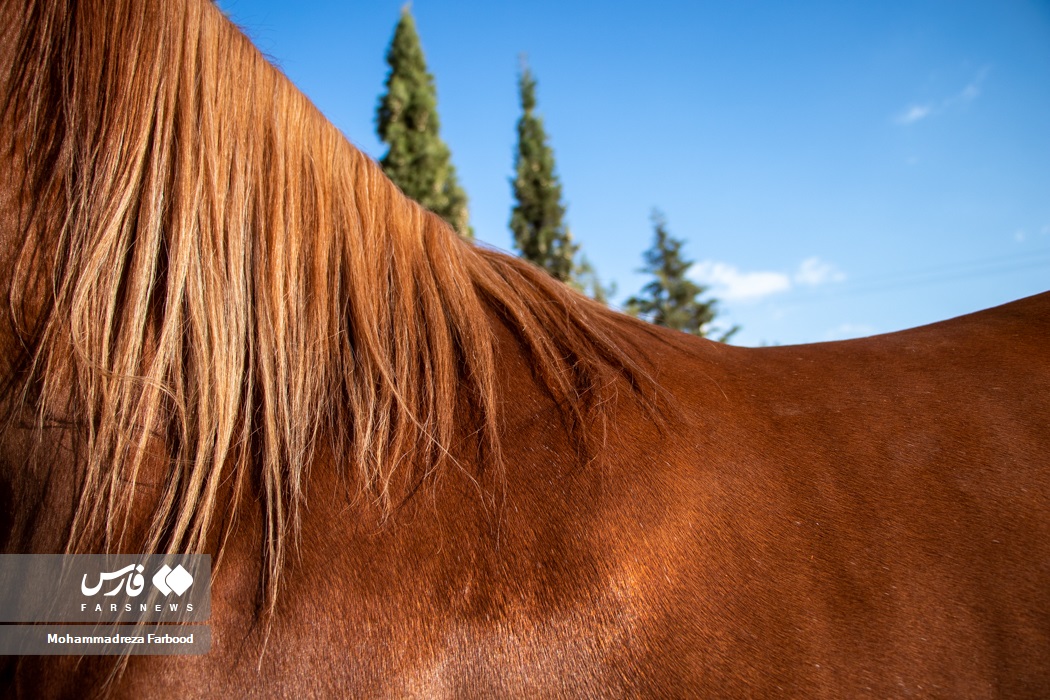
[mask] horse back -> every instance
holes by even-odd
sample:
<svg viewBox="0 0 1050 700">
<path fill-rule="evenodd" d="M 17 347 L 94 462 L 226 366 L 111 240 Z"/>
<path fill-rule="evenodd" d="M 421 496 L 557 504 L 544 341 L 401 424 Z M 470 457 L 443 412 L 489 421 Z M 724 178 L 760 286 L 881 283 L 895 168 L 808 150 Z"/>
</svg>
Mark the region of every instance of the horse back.
<svg viewBox="0 0 1050 700">
<path fill-rule="evenodd" d="M 660 444 L 668 483 L 683 516 L 668 527 L 683 544 L 673 565 L 681 583 L 674 587 L 680 625 L 669 615 L 660 648 L 675 647 L 716 687 L 829 697 L 925 695 L 949 697 L 1044 696 L 1050 688 L 1050 354 L 1050 295 L 1044 294 L 991 310 L 910 331 L 845 342 L 750 350 L 676 339 L 655 354 L 665 385 L 677 387 L 687 426 Z"/>
</svg>

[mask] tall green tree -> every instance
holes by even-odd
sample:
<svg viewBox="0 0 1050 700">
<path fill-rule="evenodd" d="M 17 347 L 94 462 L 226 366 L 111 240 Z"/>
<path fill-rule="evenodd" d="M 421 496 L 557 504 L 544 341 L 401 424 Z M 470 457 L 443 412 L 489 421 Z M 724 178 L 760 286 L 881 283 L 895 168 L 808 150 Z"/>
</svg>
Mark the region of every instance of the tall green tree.
<svg viewBox="0 0 1050 700">
<path fill-rule="evenodd" d="M 380 98 L 376 119 L 378 136 L 389 148 L 380 162 L 385 173 L 407 195 L 448 222 L 465 238 L 472 238 L 466 195 L 458 182 L 448 146 L 440 139 L 436 92 L 433 77 L 428 71 L 413 17 L 407 5 L 403 9 L 386 56 L 390 71 L 385 82 L 386 92 Z"/>
<path fill-rule="evenodd" d="M 524 61 L 518 83 L 522 113 L 517 125 L 518 142 L 515 157 L 515 177 L 512 182 L 515 203 L 510 222 L 516 248 L 524 258 L 544 268 L 554 277 L 564 282 L 574 282 L 578 266 L 576 259 L 579 246 L 573 242 L 571 234 L 564 222 L 565 208 L 561 200 L 561 185 L 555 172 L 554 157 L 541 119 L 536 113 L 536 81 Z"/>
<path fill-rule="evenodd" d="M 682 241 L 671 236 L 667 229 L 665 217 L 659 210 L 654 209 L 651 216 L 654 229 L 654 243 L 643 255 L 646 264 L 640 271 L 653 274 L 654 280 L 644 286 L 639 295 L 630 297 L 626 303 L 626 311 L 652 323 L 706 338 L 713 330 L 711 326 L 717 312 L 716 301 L 712 299 L 704 300 L 700 298 L 708 289 L 687 278 L 687 272 L 693 263 L 683 258 L 681 253 Z M 739 328 L 735 326 L 716 339 L 726 342 Z"/>
</svg>

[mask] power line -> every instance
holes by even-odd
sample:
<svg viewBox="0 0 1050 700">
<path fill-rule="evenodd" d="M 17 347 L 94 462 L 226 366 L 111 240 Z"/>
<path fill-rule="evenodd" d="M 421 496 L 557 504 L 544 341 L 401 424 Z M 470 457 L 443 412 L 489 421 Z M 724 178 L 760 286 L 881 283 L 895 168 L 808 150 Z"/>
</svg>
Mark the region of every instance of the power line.
<svg viewBox="0 0 1050 700">
<path fill-rule="evenodd" d="M 791 301 L 806 302 L 881 292 L 901 290 L 924 286 L 1006 274 L 1050 266 L 1050 249 L 1019 255 L 999 256 L 978 260 L 949 263 L 914 270 L 897 272 L 816 288 L 798 290 Z"/>
</svg>

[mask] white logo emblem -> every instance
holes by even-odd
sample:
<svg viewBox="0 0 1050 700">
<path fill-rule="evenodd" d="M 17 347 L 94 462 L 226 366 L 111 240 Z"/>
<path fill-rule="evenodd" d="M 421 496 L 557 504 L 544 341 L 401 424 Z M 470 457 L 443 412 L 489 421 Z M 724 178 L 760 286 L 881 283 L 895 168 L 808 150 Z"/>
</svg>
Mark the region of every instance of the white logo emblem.
<svg viewBox="0 0 1050 700">
<path fill-rule="evenodd" d="M 126 588 L 128 595 L 134 597 L 140 594 L 144 587 L 144 580 L 141 574 L 144 566 L 131 564 L 115 572 L 101 573 L 98 584 L 92 587 L 88 587 L 86 573 L 83 577 L 81 589 L 84 596 L 93 596 L 101 590 L 104 582 L 119 579 L 127 573 L 128 577 L 111 590 L 103 594 L 107 596 L 115 596 L 122 588 Z"/>
<path fill-rule="evenodd" d="M 193 578 L 189 572 L 179 564 L 173 569 L 166 565 L 162 566 L 154 576 L 152 580 L 153 585 L 167 597 L 173 592 L 180 596 L 193 584 Z"/>
</svg>

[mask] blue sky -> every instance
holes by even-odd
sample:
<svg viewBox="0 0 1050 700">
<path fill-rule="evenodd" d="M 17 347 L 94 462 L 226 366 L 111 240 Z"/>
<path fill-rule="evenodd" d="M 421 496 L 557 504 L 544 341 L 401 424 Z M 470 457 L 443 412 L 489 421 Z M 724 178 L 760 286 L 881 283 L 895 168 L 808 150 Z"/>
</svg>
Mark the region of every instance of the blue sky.
<svg viewBox="0 0 1050 700">
<path fill-rule="evenodd" d="M 695 265 L 692 272 L 720 301 L 719 324 L 743 326 L 734 343 L 745 344 L 816 342 L 893 331 L 958 315 L 1050 289 L 1050 4 L 1044 0 L 970 0 L 864 3 L 815 0 L 796 2 L 508 2 L 416 0 L 411 6 L 436 85 L 442 131 L 470 201 L 471 220 L 480 241 L 508 250 L 519 55 L 525 53 L 538 82 L 539 108 L 554 150 L 571 231 L 603 280 L 617 283 L 619 303 L 647 282 L 637 271 L 652 237 L 650 210 L 659 207 Z M 384 56 L 402 5 L 401 0 L 358 2 L 220 0 L 219 5 L 358 147 L 378 159 L 384 152 L 373 131 L 375 109 L 387 71 Z"/>
</svg>

